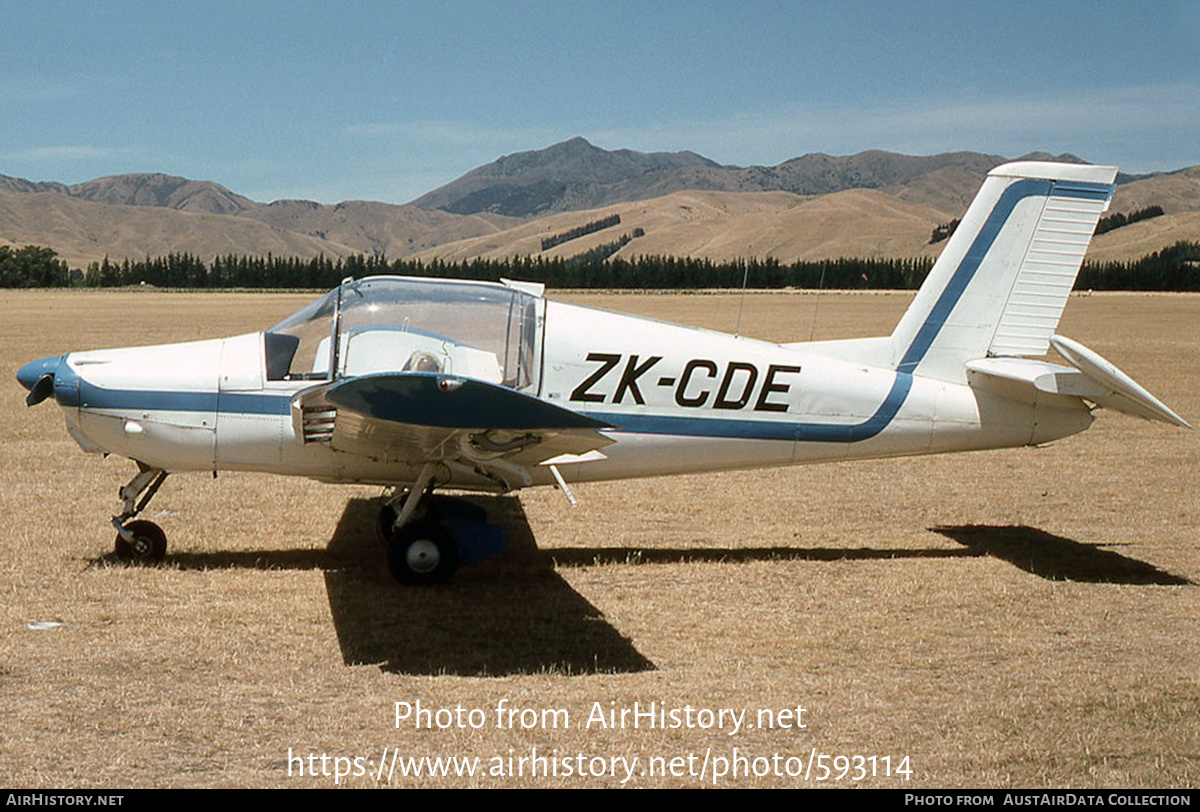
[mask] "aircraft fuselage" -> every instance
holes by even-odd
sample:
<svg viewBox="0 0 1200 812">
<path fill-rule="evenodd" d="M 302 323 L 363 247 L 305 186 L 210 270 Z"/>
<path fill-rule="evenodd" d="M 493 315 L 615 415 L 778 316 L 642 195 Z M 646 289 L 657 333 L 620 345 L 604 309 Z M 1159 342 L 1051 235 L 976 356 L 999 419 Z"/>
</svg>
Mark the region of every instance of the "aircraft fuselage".
<svg viewBox="0 0 1200 812">
<path fill-rule="evenodd" d="M 604 458 L 560 467 L 568 481 L 584 481 L 1014 446 L 1047 442 L 1084 430 L 1091 422 L 1090 412 L 1075 399 L 1029 404 L 1017 403 L 959 384 L 832 359 L 797 348 L 546 300 L 539 321 L 541 365 L 533 395 L 612 425 Z M 301 475 L 334 482 L 396 483 L 413 480 L 423 461 L 379 461 L 341 453 L 327 443 L 306 441 L 302 412 L 294 402 L 314 381 L 267 380 L 263 333 L 191 343 L 70 353 L 57 361 L 54 388 L 72 434 L 86 450 L 119 454 L 167 471 L 242 470 Z M 469 476 L 443 485 L 494 490 L 491 479 Z M 534 485 L 552 482 L 549 471 L 533 469 Z"/>
</svg>

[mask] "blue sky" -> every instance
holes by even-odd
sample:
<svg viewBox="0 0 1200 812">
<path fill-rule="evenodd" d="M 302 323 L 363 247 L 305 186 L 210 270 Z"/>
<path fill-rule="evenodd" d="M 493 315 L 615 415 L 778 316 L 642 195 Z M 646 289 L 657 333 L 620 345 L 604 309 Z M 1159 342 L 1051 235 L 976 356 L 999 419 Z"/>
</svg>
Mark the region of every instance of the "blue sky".
<svg viewBox="0 0 1200 812">
<path fill-rule="evenodd" d="M 0 2 L 0 174 L 70 183 L 124 172 L 159 172 L 215 181 L 259 201 L 287 198 L 405 202 L 503 154 L 540 148 L 580 134 L 604 149 L 692 150 L 724 164 L 771 165 L 808 152 L 850 154 L 873 147 L 918 155 L 966 149 L 1013 157 L 1035 149 L 1074 154 L 1135 173 L 1200 165 L 1200 2 L 728 2 L 212 2 Z"/>
</svg>

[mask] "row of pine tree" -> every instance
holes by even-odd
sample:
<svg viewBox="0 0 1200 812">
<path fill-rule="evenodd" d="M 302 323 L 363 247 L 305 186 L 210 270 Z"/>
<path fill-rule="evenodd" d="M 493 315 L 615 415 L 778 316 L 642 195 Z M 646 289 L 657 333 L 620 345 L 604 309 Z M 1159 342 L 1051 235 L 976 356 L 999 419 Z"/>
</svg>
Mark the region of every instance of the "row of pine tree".
<svg viewBox="0 0 1200 812">
<path fill-rule="evenodd" d="M 553 289 L 737 289 L 744 284 L 755 289 L 916 289 L 933 265 L 930 259 L 844 259 L 783 263 L 771 258 L 717 262 L 706 259 L 660 256 L 603 259 L 603 253 L 567 259 L 517 257 L 501 260 L 478 259 L 462 262 L 390 260 L 383 256 L 317 257 L 313 258 L 226 256 L 207 262 L 187 253 L 135 260 L 92 262 L 84 271 L 72 270 L 48 248 L 0 246 L 0 288 L 152 286 L 164 288 L 199 289 L 328 289 L 345 279 L 379 275 L 495 280 L 501 277 L 543 283 Z M 1135 261 L 1085 263 L 1075 286 L 1080 290 L 1200 291 L 1200 242 L 1181 242 Z"/>
</svg>

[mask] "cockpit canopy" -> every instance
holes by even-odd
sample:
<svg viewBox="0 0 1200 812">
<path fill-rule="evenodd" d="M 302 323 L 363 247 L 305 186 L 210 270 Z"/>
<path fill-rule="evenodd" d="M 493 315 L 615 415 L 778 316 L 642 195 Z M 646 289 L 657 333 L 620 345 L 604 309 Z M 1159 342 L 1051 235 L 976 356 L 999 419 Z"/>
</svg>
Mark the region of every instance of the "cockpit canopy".
<svg viewBox="0 0 1200 812">
<path fill-rule="evenodd" d="M 270 329 L 265 335 L 267 376 L 271 380 L 325 380 L 384 372 L 440 372 L 474 378 L 516 389 L 528 389 L 537 385 L 538 323 L 542 299 L 500 284 L 394 277 L 374 277 L 347 281 Z"/>
</svg>

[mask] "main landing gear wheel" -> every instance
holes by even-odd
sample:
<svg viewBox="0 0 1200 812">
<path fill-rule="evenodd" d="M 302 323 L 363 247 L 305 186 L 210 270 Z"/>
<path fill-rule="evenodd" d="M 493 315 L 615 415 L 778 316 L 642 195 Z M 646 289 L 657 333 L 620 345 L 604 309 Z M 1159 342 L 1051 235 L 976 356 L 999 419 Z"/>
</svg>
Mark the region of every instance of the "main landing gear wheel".
<svg viewBox="0 0 1200 812">
<path fill-rule="evenodd" d="M 125 530 L 132 534 L 131 540 L 118 533 L 115 543 L 115 552 L 119 560 L 131 563 L 156 563 L 162 561 L 166 554 L 167 540 L 164 531 L 155 523 L 148 521 L 133 521 L 124 526 Z"/>
<path fill-rule="evenodd" d="M 387 544 L 389 543 L 394 533 L 393 528 L 398 514 L 396 509 L 391 505 L 386 503 L 381 506 L 378 514 L 376 526 L 377 535 L 382 543 Z"/>
<path fill-rule="evenodd" d="M 396 531 L 388 544 L 388 562 L 391 573 L 400 582 L 413 585 L 428 585 L 446 582 L 452 577 L 457 567 L 457 549 L 454 541 L 444 527 L 432 520 L 420 520 L 408 524 Z"/>
<path fill-rule="evenodd" d="M 376 529 L 377 535 L 381 542 L 387 545 L 393 536 L 395 523 L 400 511 L 391 503 L 385 502 L 381 506 L 377 515 Z M 423 519 L 435 521 L 441 518 L 435 498 L 426 498 L 421 500 L 415 512 L 413 521 L 419 521 Z"/>
</svg>

